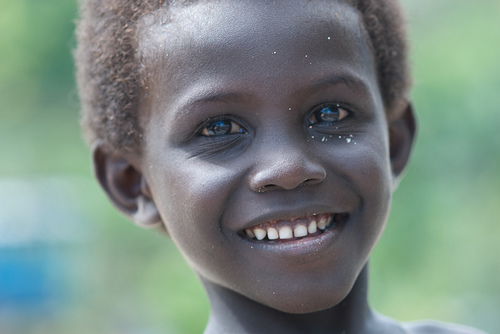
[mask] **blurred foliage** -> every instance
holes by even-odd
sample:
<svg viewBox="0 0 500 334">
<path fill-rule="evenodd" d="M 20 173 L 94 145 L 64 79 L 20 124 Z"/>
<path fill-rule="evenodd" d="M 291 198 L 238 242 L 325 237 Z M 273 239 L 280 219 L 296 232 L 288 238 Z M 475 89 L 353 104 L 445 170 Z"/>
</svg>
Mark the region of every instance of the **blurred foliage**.
<svg viewBox="0 0 500 334">
<path fill-rule="evenodd" d="M 419 120 L 419 133 L 411 167 L 396 193 L 391 216 L 385 233 L 375 251 L 371 263 L 371 303 L 380 312 L 403 321 L 425 318 L 432 318 L 471 325 L 495 333 L 500 332 L 500 242 L 500 130 L 499 93 L 500 89 L 500 19 L 500 0 L 437 0 L 403 0 L 409 15 L 415 82 L 413 97 Z M 75 44 L 73 35 L 76 3 L 65 0 L 0 0 L 0 180 L 20 180 L 33 183 L 48 178 L 64 179 L 81 195 L 73 199 L 80 211 L 85 211 L 85 224 L 90 233 L 80 241 L 56 246 L 65 254 L 69 280 L 65 298 L 59 301 L 55 311 L 42 317 L 21 313 L 18 324 L 10 324 L 13 333 L 201 333 L 208 315 L 208 303 L 198 282 L 168 238 L 137 228 L 116 213 L 91 176 L 89 153 L 81 138 L 78 122 L 78 102 L 74 83 L 71 50 Z M 6 326 L 0 313 L 0 332 Z"/>
</svg>

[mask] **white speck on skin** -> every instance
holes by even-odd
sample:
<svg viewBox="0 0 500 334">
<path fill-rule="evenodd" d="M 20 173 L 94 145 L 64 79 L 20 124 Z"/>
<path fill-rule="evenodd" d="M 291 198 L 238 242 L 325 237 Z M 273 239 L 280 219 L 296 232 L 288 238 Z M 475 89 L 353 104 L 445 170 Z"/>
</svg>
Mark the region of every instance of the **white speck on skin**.
<svg viewBox="0 0 500 334">
<path fill-rule="evenodd" d="M 351 142 L 351 138 L 346 138 L 346 142 L 349 143 Z"/>
<path fill-rule="evenodd" d="M 326 38 L 329 40 L 332 38 L 329 36 Z"/>
<path fill-rule="evenodd" d="M 273 54 L 277 54 L 276 50 L 275 52 L 274 50 Z"/>
</svg>

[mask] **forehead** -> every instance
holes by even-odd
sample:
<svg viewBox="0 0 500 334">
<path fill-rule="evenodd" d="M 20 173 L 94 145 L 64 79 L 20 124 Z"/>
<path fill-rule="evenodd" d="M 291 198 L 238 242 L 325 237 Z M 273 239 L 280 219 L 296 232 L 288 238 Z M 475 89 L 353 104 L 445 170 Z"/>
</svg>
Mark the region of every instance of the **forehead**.
<svg viewBox="0 0 500 334">
<path fill-rule="evenodd" d="M 375 81 L 376 77 L 373 56 L 367 42 L 366 34 L 357 11 L 344 1 L 301 0 L 273 1 L 219 0 L 215 1 L 202 1 L 187 5 L 173 5 L 167 8 L 163 8 L 144 17 L 139 23 L 139 51 L 146 69 L 145 75 L 151 85 L 159 85 L 170 90 L 161 89 L 163 94 L 196 86 L 196 81 L 206 86 L 208 80 L 216 81 L 222 78 L 235 82 L 245 77 L 258 85 L 267 84 L 273 85 L 278 80 L 294 83 L 298 80 L 314 81 L 326 72 L 347 72 L 354 77 L 363 77 L 368 81 Z"/>
<path fill-rule="evenodd" d="M 169 32 L 177 32 L 177 37 L 184 39 L 188 36 L 198 40 L 202 40 L 209 36 L 212 42 L 225 42 L 229 34 L 239 42 L 245 42 L 244 34 L 251 32 L 257 36 L 264 37 L 271 30 L 278 30 L 284 27 L 294 26 L 296 33 L 302 29 L 311 30 L 313 21 L 330 27 L 343 28 L 344 33 L 359 35 L 361 27 L 357 11 L 344 1 L 326 0 L 286 0 L 269 1 L 257 0 L 253 1 L 239 0 L 218 0 L 214 1 L 198 1 L 185 3 L 175 2 L 167 7 L 163 7 L 147 15 L 141 19 L 142 32 L 147 34 L 151 38 L 150 42 L 159 42 L 154 39 L 153 34 L 161 33 L 164 29 L 174 26 Z M 143 47 L 147 44 L 143 43 Z"/>
</svg>

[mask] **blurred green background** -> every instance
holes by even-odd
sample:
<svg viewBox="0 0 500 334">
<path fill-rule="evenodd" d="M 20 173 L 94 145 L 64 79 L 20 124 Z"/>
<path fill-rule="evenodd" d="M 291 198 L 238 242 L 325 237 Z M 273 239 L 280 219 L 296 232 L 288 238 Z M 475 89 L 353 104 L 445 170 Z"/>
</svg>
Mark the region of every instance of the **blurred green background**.
<svg viewBox="0 0 500 334">
<path fill-rule="evenodd" d="M 207 318 L 208 303 L 198 282 L 170 241 L 156 233 L 139 229 L 115 212 L 92 178 L 89 153 L 81 138 L 78 122 L 78 103 L 71 52 L 75 45 L 74 26 L 76 3 L 68 0 L 0 0 L 0 332 L 17 334 L 90 333 L 120 334 L 201 333 Z M 500 0 L 403 0 L 409 16 L 415 84 L 413 96 L 419 119 L 419 135 L 411 167 L 396 194 L 388 227 L 372 258 L 370 300 L 376 310 L 402 321 L 431 318 L 471 325 L 492 333 L 500 332 Z"/>
</svg>

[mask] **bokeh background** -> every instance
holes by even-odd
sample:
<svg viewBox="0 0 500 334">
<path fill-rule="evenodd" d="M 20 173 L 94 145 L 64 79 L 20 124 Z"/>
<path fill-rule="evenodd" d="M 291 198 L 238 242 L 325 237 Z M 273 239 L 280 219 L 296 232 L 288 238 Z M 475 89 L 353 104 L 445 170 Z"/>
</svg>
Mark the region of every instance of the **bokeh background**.
<svg viewBox="0 0 500 334">
<path fill-rule="evenodd" d="M 139 229 L 115 212 L 92 177 L 89 153 L 81 138 L 78 122 L 79 103 L 75 87 L 71 50 L 75 47 L 74 22 L 77 15 L 75 0 L 0 0 L 0 332 L 7 334 L 91 333 L 122 334 L 201 333 L 208 315 L 208 303 L 198 282 L 169 239 L 153 232 Z M 431 318 L 471 325 L 492 333 L 500 332 L 500 0 L 403 0 L 409 16 L 415 84 L 413 98 L 419 118 L 419 134 L 411 168 L 395 195 L 392 214 L 386 231 L 372 257 L 370 301 L 376 310 L 402 321 Z"/>
</svg>

